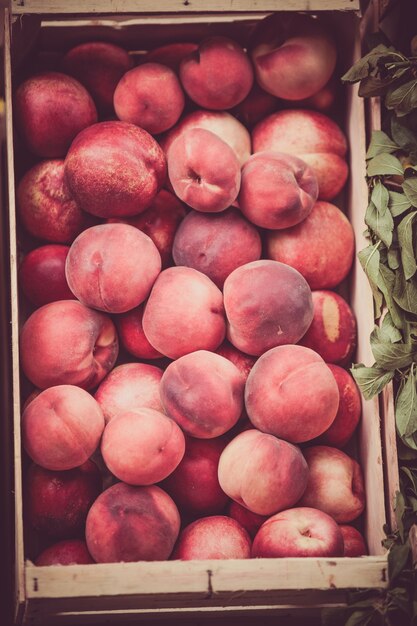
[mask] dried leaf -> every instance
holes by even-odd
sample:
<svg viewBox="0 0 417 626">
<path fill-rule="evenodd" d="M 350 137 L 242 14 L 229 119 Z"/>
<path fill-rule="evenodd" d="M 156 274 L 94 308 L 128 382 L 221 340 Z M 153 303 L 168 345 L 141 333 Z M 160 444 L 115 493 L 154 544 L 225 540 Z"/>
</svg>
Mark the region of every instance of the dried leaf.
<svg viewBox="0 0 417 626">
<path fill-rule="evenodd" d="M 408 214 L 402 219 L 397 228 L 398 238 L 398 242 L 401 253 L 401 258 L 405 279 L 408 280 L 415 274 L 417 267 L 414 251 L 413 240 L 413 224 L 417 216 L 417 211 L 413 211 Z"/>
<path fill-rule="evenodd" d="M 410 208 L 411 204 L 405 195 L 405 194 L 392 191 L 389 191 L 389 208 L 394 218 L 402 214 Z"/>
<path fill-rule="evenodd" d="M 355 380 L 363 394 L 364 398 L 368 400 L 379 394 L 382 390 L 392 379 L 394 375 L 394 371 L 387 371 L 377 367 L 374 365 L 371 367 L 367 367 L 362 364 L 355 364 L 350 370 Z"/>
<path fill-rule="evenodd" d="M 380 130 L 377 130 L 372 133 L 370 144 L 366 155 L 366 159 L 368 160 L 382 153 L 390 153 L 394 152 L 400 148 L 391 140 L 387 134 Z"/>
<path fill-rule="evenodd" d="M 367 172 L 368 176 L 402 175 L 403 175 L 403 168 L 401 162 L 394 155 L 386 153 L 378 155 L 370 160 L 367 165 Z"/>
</svg>

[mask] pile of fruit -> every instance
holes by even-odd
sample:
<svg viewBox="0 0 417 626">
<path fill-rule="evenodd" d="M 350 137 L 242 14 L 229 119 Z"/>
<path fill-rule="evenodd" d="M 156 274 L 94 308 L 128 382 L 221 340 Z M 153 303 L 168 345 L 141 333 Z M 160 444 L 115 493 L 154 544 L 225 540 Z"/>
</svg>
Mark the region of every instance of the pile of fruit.
<svg viewBox="0 0 417 626">
<path fill-rule="evenodd" d="M 35 559 L 38 565 L 122 561 L 303 556 L 353 556 L 366 553 L 364 539 L 351 523 L 361 515 L 365 501 L 361 468 L 344 450 L 360 419 L 360 394 L 348 370 L 356 345 L 356 322 L 349 304 L 333 290 L 348 276 L 354 253 L 354 231 L 344 214 L 333 202 L 348 177 L 346 138 L 329 115 L 335 98 L 336 47 L 326 28 L 309 16 L 275 14 L 258 23 L 245 48 L 227 37 L 211 37 L 198 43 L 175 43 L 147 52 L 135 67 L 126 51 L 110 43 L 85 43 L 68 50 L 57 71 L 42 72 L 25 79 L 15 91 L 15 123 L 20 142 L 39 160 L 18 182 L 17 200 L 20 223 L 33 242 L 20 267 L 21 291 L 34 308 L 22 327 L 20 346 L 22 371 L 34 389 L 25 403 L 22 419 L 23 446 L 33 463 L 25 477 L 25 519 L 50 545 Z"/>
</svg>

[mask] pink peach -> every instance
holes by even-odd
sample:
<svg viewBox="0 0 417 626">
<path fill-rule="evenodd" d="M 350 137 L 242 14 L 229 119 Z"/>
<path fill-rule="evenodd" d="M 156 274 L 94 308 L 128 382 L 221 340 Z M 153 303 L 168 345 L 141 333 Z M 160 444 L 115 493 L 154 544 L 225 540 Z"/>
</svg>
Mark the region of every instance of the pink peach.
<svg viewBox="0 0 417 626">
<path fill-rule="evenodd" d="M 236 520 L 225 516 L 212 516 L 199 519 L 187 526 L 180 534 L 171 559 L 191 560 L 202 559 L 244 559 L 250 557 L 251 543 L 248 533 Z"/>
<path fill-rule="evenodd" d="M 364 538 L 360 532 L 354 527 L 349 525 L 340 525 L 339 527 L 343 537 L 344 541 L 344 556 L 349 557 L 357 557 L 369 554 L 368 552 Z"/>
<path fill-rule="evenodd" d="M 74 539 L 60 541 L 50 546 L 41 552 L 35 560 L 35 565 L 39 566 L 74 565 L 78 564 L 81 565 L 91 564 L 95 562 L 88 551 L 85 541 Z"/>
<path fill-rule="evenodd" d="M 137 307 L 123 314 L 118 315 L 114 317 L 118 332 L 120 342 L 125 349 L 131 354 L 139 359 L 150 360 L 158 359 L 164 356 L 154 348 L 149 342 L 144 333 L 142 324 L 145 302 Z"/>
</svg>

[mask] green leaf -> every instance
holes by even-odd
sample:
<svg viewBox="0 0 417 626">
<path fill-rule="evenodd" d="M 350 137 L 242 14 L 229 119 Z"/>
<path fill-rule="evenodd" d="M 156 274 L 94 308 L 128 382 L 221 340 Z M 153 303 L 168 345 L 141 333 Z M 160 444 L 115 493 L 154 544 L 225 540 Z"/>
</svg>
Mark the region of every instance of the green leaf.
<svg viewBox="0 0 417 626">
<path fill-rule="evenodd" d="M 394 324 L 391 315 L 388 311 L 383 318 L 381 326 L 379 330 L 380 330 L 382 340 L 387 341 L 391 341 L 389 342 L 395 343 L 402 340 L 402 334 Z"/>
<path fill-rule="evenodd" d="M 395 273 L 382 263 L 380 265 L 380 270 L 378 278 L 378 287 L 384 295 L 387 307 L 392 317 L 393 322 L 397 328 L 403 329 L 404 323 L 404 315 L 400 308 L 401 304 L 399 305 L 393 298 L 393 292 L 395 289 L 395 284 L 397 276 L 401 275 L 400 271 Z"/>
<path fill-rule="evenodd" d="M 400 264 L 400 253 L 398 249 L 391 246 L 389 250 L 388 249 L 387 259 L 388 265 L 391 270 L 395 270 L 399 268 Z"/>
<path fill-rule="evenodd" d="M 392 113 L 390 129 L 393 140 L 406 152 L 411 154 L 415 153 L 417 156 L 417 111 L 413 111 L 409 115 L 399 118 Z"/>
<path fill-rule="evenodd" d="M 406 566 L 410 558 L 410 547 L 408 543 L 403 544 L 405 545 L 398 544 L 394 544 L 390 550 L 388 554 L 388 576 L 391 585 L 395 580 L 402 572 Z"/>
<path fill-rule="evenodd" d="M 382 214 L 383 207 L 381 207 L 381 212 L 371 199 L 365 214 L 365 222 L 378 238 L 382 240 L 388 249 L 391 245 L 393 236 L 394 224 L 393 218 L 390 212 L 385 208 L 385 212 Z M 387 200 L 387 207 L 388 205 L 388 198 Z"/>
<path fill-rule="evenodd" d="M 342 82 L 347 82 L 354 83 L 368 76 L 372 68 L 376 68 L 379 60 L 385 59 L 389 60 L 392 56 L 391 52 L 394 51 L 394 47 L 388 47 L 383 44 L 380 44 L 363 57 L 356 62 L 341 78 Z"/>
<path fill-rule="evenodd" d="M 350 616 L 348 620 L 346 621 L 345 626 L 366 626 L 368 625 L 373 614 L 373 609 L 371 604 L 368 609 L 361 610 L 353 612 Z"/>
<path fill-rule="evenodd" d="M 401 384 L 396 399 L 396 407 L 395 411 L 397 430 L 401 437 L 407 438 L 414 434 L 417 430 L 417 394 L 415 369 L 413 365 L 408 376 Z"/>
<path fill-rule="evenodd" d="M 409 280 L 405 280 L 403 273 L 399 271 L 395 273 L 395 283 L 392 291 L 392 295 L 396 303 L 404 310 L 410 313 L 417 314 L 417 287 L 415 282 L 415 278 Z M 394 316 L 393 317 L 394 323 L 396 323 Z"/>
<path fill-rule="evenodd" d="M 377 367 L 386 370 L 400 369 L 409 366 L 417 357 L 417 344 L 407 344 L 399 343 L 395 344 L 382 342 L 373 342 L 371 345 L 373 354 L 376 362 Z"/>
<path fill-rule="evenodd" d="M 389 201 L 389 196 L 388 189 L 382 183 L 380 180 L 377 180 L 373 188 L 371 196 L 371 200 L 376 207 L 378 211 L 381 215 L 384 215 L 388 207 Z"/>
<path fill-rule="evenodd" d="M 405 444 L 401 438 L 397 438 L 397 446 L 398 456 L 400 460 L 411 461 L 417 459 L 417 447 L 413 449 L 412 447 Z"/>
<path fill-rule="evenodd" d="M 394 508 L 397 524 L 398 529 L 402 542 L 404 543 L 405 536 L 404 535 L 404 530 L 403 519 L 405 511 L 405 500 L 403 494 L 398 490 L 395 495 L 395 503 Z"/>
<path fill-rule="evenodd" d="M 366 155 L 366 159 L 368 160 L 380 154 L 385 153 L 391 153 L 399 149 L 399 148 L 390 138 L 387 134 L 380 130 L 377 130 L 372 133 L 370 144 Z"/>
<path fill-rule="evenodd" d="M 383 301 L 382 295 L 378 287 L 380 261 L 379 244 L 369 245 L 358 253 L 358 257 L 362 267 L 368 279 L 373 294 L 375 305 L 375 317 L 378 318 L 381 313 L 381 309 Z"/>
<path fill-rule="evenodd" d="M 413 473 L 409 467 L 401 467 L 400 470 L 407 477 L 411 484 L 417 496 L 417 473 Z"/>
<path fill-rule="evenodd" d="M 417 450 L 417 436 L 413 435 L 409 437 L 402 437 L 401 440 L 402 441 L 404 445 L 413 450 Z"/>
<path fill-rule="evenodd" d="M 350 370 L 354 379 L 362 392 L 365 399 L 368 400 L 379 394 L 382 390 L 392 379 L 394 375 L 394 371 L 387 371 L 377 367 L 374 365 L 371 367 L 366 367 L 362 364 L 355 364 Z"/>
<path fill-rule="evenodd" d="M 404 116 L 417 107 L 417 80 L 413 79 L 399 86 L 392 88 L 387 94 L 385 98 L 385 106 L 389 109 L 394 110 L 399 117 Z"/>
<path fill-rule="evenodd" d="M 393 217 L 397 217 L 403 213 L 411 207 L 411 204 L 405 195 L 405 194 L 392 191 L 389 191 L 389 208 Z"/>
<path fill-rule="evenodd" d="M 369 161 L 367 165 L 367 172 L 368 176 L 402 175 L 403 175 L 403 168 L 401 163 L 398 158 L 391 154 L 384 153 L 376 156 Z"/>
<path fill-rule="evenodd" d="M 417 178 L 413 177 L 412 178 L 408 178 L 404 181 L 402 185 L 405 195 L 407 199 L 413 207 L 417 207 Z"/>
<path fill-rule="evenodd" d="M 415 274 L 417 267 L 414 251 L 413 242 L 413 223 L 417 216 L 417 211 L 413 211 L 405 216 L 401 221 L 397 227 L 398 241 L 401 253 L 401 258 L 405 279 L 408 280 Z"/>
</svg>

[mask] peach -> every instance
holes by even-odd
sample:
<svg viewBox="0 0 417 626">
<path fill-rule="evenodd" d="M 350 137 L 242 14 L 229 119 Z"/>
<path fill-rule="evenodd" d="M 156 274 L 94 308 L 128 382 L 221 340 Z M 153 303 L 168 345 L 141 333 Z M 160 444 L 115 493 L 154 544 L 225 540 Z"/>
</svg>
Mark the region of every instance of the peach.
<svg viewBox="0 0 417 626">
<path fill-rule="evenodd" d="M 105 425 L 103 413 L 99 405 L 89 393 L 73 385 L 58 385 L 45 390 L 36 397 L 25 409 L 22 416 L 22 424 L 23 444 L 27 452 L 33 461 L 42 467 L 49 470 L 69 470 L 84 464 L 97 448 Z M 75 502 L 71 500 L 71 507 Z"/>
<path fill-rule="evenodd" d="M 307 507 L 300 507 L 282 511 L 271 517 L 262 525 L 254 539 L 251 556 L 268 558 L 293 557 L 334 557 L 343 556 L 343 537 L 339 527 L 331 517 L 322 511 Z"/>
<path fill-rule="evenodd" d="M 21 331 L 20 342 L 21 365 L 24 373 L 33 384 L 42 389 L 55 385 L 66 384 L 76 385 L 88 389 L 95 388 L 114 365 L 118 354 L 118 340 L 114 323 L 105 315 L 93 310 L 74 300 L 64 300 L 47 304 L 37 310 L 27 319 Z"/>
<path fill-rule="evenodd" d="M 49 158 L 64 157 L 72 141 L 79 132 L 97 122 L 97 111 L 91 96 L 82 84 L 70 76 L 57 72 L 45 72 L 29 78 L 19 85 L 14 100 L 14 114 L 17 130 L 32 153 L 40 157 Z"/>
<path fill-rule="evenodd" d="M 162 137 L 160 143 L 167 156 L 173 142 L 186 131 L 195 128 L 202 128 L 213 133 L 229 145 L 233 150 L 241 166 L 246 162 L 251 153 L 251 138 L 247 129 L 232 115 L 225 111 L 213 111 L 198 109 L 185 116 L 168 132 Z"/>
<path fill-rule="evenodd" d="M 178 136 L 170 147 L 167 157 L 169 179 L 176 194 L 181 200 L 194 209 L 205 212 L 219 212 L 224 210 L 232 204 L 238 196 L 241 179 L 240 165 L 234 152 L 226 142 L 210 131 L 200 128 L 191 128 Z"/>
<path fill-rule="evenodd" d="M 85 541 L 74 539 L 69 540 L 64 540 L 48 547 L 39 554 L 35 561 L 35 565 L 40 566 L 63 565 L 73 565 L 78 564 L 82 565 L 95 563 L 88 551 Z"/>
<path fill-rule="evenodd" d="M 158 359 L 163 357 L 149 342 L 144 333 L 142 323 L 145 303 L 125 313 L 114 317 L 118 332 L 120 342 L 125 349 L 131 354 L 139 359 L 151 360 Z"/>
<path fill-rule="evenodd" d="M 268 516 L 260 515 L 254 513 L 245 507 L 234 501 L 231 501 L 227 510 L 229 516 L 237 521 L 248 533 L 252 540 L 253 540 L 262 524 L 268 519 Z"/>
<path fill-rule="evenodd" d="M 148 408 L 157 411 L 163 411 L 159 391 L 160 383 L 163 373 L 161 369 L 152 365 L 140 363 L 128 363 L 120 365 L 112 370 L 100 384 L 94 396 L 102 408 L 106 423 L 116 417 L 119 413 L 123 413 L 141 408 Z"/>
<path fill-rule="evenodd" d="M 251 63 L 243 48 L 236 42 L 226 37 L 214 36 L 203 40 L 196 51 L 184 58 L 180 66 L 180 76 L 181 82 L 188 96 L 200 106 L 208 109 L 221 110 L 233 108 L 247 96 L 253 84 L 253 71 Z"/>
<path fill-rule="evenodd" d="M 326 362 L 344 365 L 349 365 L 356 347 L 357 339 L 356 319 L 352 310 L 346 301 L 339 295 L 331 291 L 312 291 L 314 314 L 312 323 L 306 333 L 300 341 L 300 344 L 315 350 Z"/>
<path fill-rule="evenodd" d="M 309 469 L 309 475 L 307 487 L 299 503 L 300 506 L 310 506 L 321 510 L 334 518 L 336 522 L 341 523 L 351 522 L 361 514 L 365 507 L 365 497 L 362 470 L 357 462 L 342 451 L 330 446 L 313 446 L 303 450 Z"/>
<path fill-rule="evenodd" d="M 151 485 L 164 479 L 175 470 L 184 455 L 185 447 L 184 434 L 174 421 L 162 413 L 152 409 L 140 407 L 134 410 L 118 413 L 106 426 L 102 437 L 101 452 L 108 469 L 118 478 L 126 483 L 134 485 Z"/>
<path fill-rule="evenodd" d="M 312 108 L 318 111 L 325 113 L 332 109 L 334 106 L 338 97 L 339 85 L 334 74 L 333 76 L 326 85 L 313 95 L 306 99 L 298 102 L 303 108 Z"/>
<path fill-rule="evenodd" d="M 231 208 L 218 214 L 208 214 L 191 211 L 184 219 L 177 230 L 173 245 L 173 257 L 176 265 L 191 267 L 207 275 L 221 290 L 227 276 L 238 267 L 247 263 L 257 260 L 261 257 L 262 247 L 261 237 L 257 229 L 244 218 L 238 210 Z"/>
<path fill-rule="evenodd" d="M 142 322 L 145 335 L 154 348 L 169 358 L 174 359 L 196 350 L 215 350 L 222 342 L 225 336 L 226 329 L 222 296 L 221 292 L 208 277 L 194 269 L 183 267 L 172 267 L 161 272 L 156 281 L 146 304 Z"/>
<path fill-rule="evenodd" d="M 306 109 L 289 109 L 274 113 L 260 121 L 252 131 L 253 153 L 271 150 L 292 154 L 302 159 L 312 168 L 317 178 L 319 186 L 319 200 L 329 200 L 334 199 L 342 189 L 347 179 L 348 173 L 348 168 L 345 158 L 347 150 L 347 142 L 345 136 L 337 124 L 330 118 L 324 114 Z"/>
<path fill-rule="evenodd" d="M 318 201 L 307 218 L 302 222 L 288 229 L 268 232 L 266 246 L 268 258 L 285 263 L 296 269 L 304 276 L 311 288 L 315 290 L 332 288 L 338 285 L 348 274 L 351 267 L 354 255 L 354 231 L 346 216 L 334 205 L 328 202 Z"/>
<path fill-rule="evenodd" d="M 126 50 L 114 44 L 107 42 L 92 41 L 77 45 L 68 51 L 63 58 L 62 65 L 64 71 L 72 76 L 85 86 L 93 98 L 98 109 L 105 113 L 111 113 L 113 109 L 113 94 L 120 79 L 132 67 L 132 62 Z"/>
<path fill-rule="evenodd" d="M 50 244 L 34 249 L 25 256 L 19 267 L 19 283 L 24 294 L 32 304 L 38 307 L 58 300 L 73 299 L 74 297 L 68 286 L 65 275 L 65 263 L 69 248 L 68 246 Z"/>
<path fill-rule="evenodd" d="M 250 557 L 251 543 L 250 537 L 244 528 L 235 520 L 226 516 L 219 515 L 201 518 L 188 525 L 180 534 L 171 559 L 191 560 L 220 559 L 244 559 Z"/>
<path fill-rule="evenodd" d="M 184 58 L 198 49 L 198 44 L 190 42 L 175 42 L 177 43 L 172 43 L 161 46 L 147 52 L 143 58 L 144 62 L 149 62 L 160 63 L 169 67 L 178 73 L 181 62 Z"/>
<path fill-rule="evenodd" d="M 184 109 L 185 99 L 180 83 L 174 71 L 167 66 L 153 62 L 149 62 L 136 67 L 125 73 L 118 83 L 114 93 L 114 106 L 117 117 L 121 120 L 139 126 L 152 134 L 158 134 L 166 131 L 176 124 Z"/>
<path fill-rule="evenodd" d="M 286 154 L 270 151 L 253 154 L 244 165 L 242 171 L 241 186 L 238 198 L 239 206 L 242 212 L 253 224 L 268 229 L 284 229 L 295 225 L 302 221 L 310 214 L 317 199 L 318 191 L 317 179 L 312 169 L 299 158 Z"/>
<path fill-rule="evenodd" d="M 144 130 L 130 123 L 119 121 L 109 121 L 94 124 L 77 135 L 68 152 L 65 161 L 65 176 L 71 192 L 76 201 L 87 212 L 100 217 L 119 217 L 135 215 L 145 210 L 151 203 L 163 185 L 166 175 L 166 163 L 164 153 L 152 136 Z"/>
<path fill-rule="evenodd" d="M 133 486 L 122 483 L 117 483 L 102 493 L 93 504 L 87 516 L 86 529 L 86 542 L 89 551 L 96 562 L 111 562 L 158 561 L 168 559 L 178 536 L 180 527 L 180 517 L 174 502 L 163 490 L 156 486 Z"/>
<path fill-rule="evenodd" d="M 244 377 L 245 381 L 246 381 L 250 371 L 255 363 L 256 362 L 256 358 L 248 355 L 240 351 L 227 341 L 225 341 L 214 351 L 218 354 L 226 358 L 232 362 L 239 370 Z"/>
<path fill-rule="evenodd" d="M 340 398 L 338 411 L 334 420 L 328 429 L 318 438 L 317 443 L 338 448 L 343 448 L 351 438 L 360 420 L 361 414 L 361 398 L 359 389 L 349 372 L 336 365 L 328 364 L 329 368 L 333 374 L 338 385 Z"/>
<path fill-rule="evenodd" d="M 245 405 L 252 424 L 260 430 L 294 443 L 299 443 L 311 440 L 324 432 L 331 424 L 336 416 L 339 404 L 339 390 L 334 376 L 320 356 L 312 350 L 298 345 L 284 345 L 272 349 L 265 353 L 257 360 L 248 377 L 245 390 Z"/>
<path fill-rule="evenodd" d="M 27 231 L 36 238 L 56 243 L 71 243 L 78 234 L 88 226 L 91 219 L 89 215 L 83 212 L 71 195 L 64 176 L 64 160 L 49 160 L 40 162 L 27 171 L 19 183 L 17 190 L 17 209 L 20 220 Z"/>
<path fill-rule="evenodd" d="M 228 431 L 238 420 L 243 407 L 244 378 L 237 368 L 232 362 L 217 354 L 203 350 L 199 350 L 178 358 L 168 366 L 161 379 L 160 388 L 161 400 L 167 414 L 178 423 L 186 433 L 197 438 L 208 439 L 217 437 Z"/>
<path fill-rule="evenodd" d="M 260 260 L 243 265 L 232 272 L 224 282 L 224 305 L 228 322 L 228 339 L 237 349 L 254 356 L 259 356 L 269 349 L 282 344 L 295 343 L 304 335 L 313 318 L 313 308 L 310 288 L 300 273 L 285 264 L 268 260 Z"/>
<path fill-rule="evenodd" d="M 162 486 L 173 499 L 181 512 L 185 511 L 188 515 L 203 516 L 222 513 L 229 500 L 228 496 L 223 492 L 219 484 L 217 472 L 220 456 L 227 443 L 227 439 L 223 436 L 212 439 L 198 439 L 185 435 L 186 444 L 184 457 L 176 469 L 164 481 Z"/>
<path fill-rule="evenodd" d="M 113 223 L 122 222 L 134 226 L 143 232 L 151 238 L 161 255 L 162 267 L 165 268 L 172 264 L 172 249 L 175 233 L 180 223 L 186 214 L 185 207 L 175 195 L 163 189 L 156 196 L 149 207 L 139 215 L 124 219 L 120 218 L 108 218 L 107 223 Z"/>
<path fill-rule="evenodd" d="M 254 35 L 255 45 L 252 50 L 252 59 L 254 64 L 257 81 L 262 88 L 277 97 L 289 100 L 299 100 L 310 97 L 320 90 L 329 80 L 335 68 L 337 55 L 336 47 L 333 39 L 319 22 L 309 16 L 297 14 L 284 15 L 277 13 L 268 16 L 258 24 Z"/>
<path fill-rule="evenodd" d="M 62 538 L 78 536 L 84 532 L 85 521 L 89 508 L 102 490 L 102 479 L 97 465 L 92 460 L 88 460 L 80 466 L 66 471 L 52 471 L 35 464 L 30 466 L 25 482 L 25 519 L 35 529 L 51 537 Z"/>
<path fill-rule="evenodd" d="M 308 471 L 307 464 L 299 448 L 287 442 L 268 434 L 252 429 L 241 433 L 230 442 L 224 450 L 220 458 L 218 470 L 219 483 L 224 492 L 235 501 L 258 515 L 270 515 L 294 505 L 302 495 L 307 485 Z"/>
<path fill-rule="evenodd" d="M 360 532 L 354 527 L 349 525 L 340 525 L 339 527 L 343 537 L 344 541 L 344 556 L 349 557 L 357 557 L 369 554 L 368 552 L 364 538 Z"/>
<path fill-rule="evenodd" d="M 161 260 L 159 252 L 151 239 L 138 229 L 127 224 L 101 224 L 88 229 L 79 235 L 72 244 L 66 260 L 66 276 L 69 287 L 76 297 L 87 306 L 111 313 L 123 313 L 141 304 L 148 296 L 161 268 Z"/>
<path fill-rule="evenodd" d="M 247 97 L 233 109 L 233 113 L 243 124 L 249 128 L 251 128 L 265 117 L 276 111 L 279 105 L 279 102 L 277 98 L 263 90 L 257 83 L 254 83 L 252 88 Z"/>
</svg>

